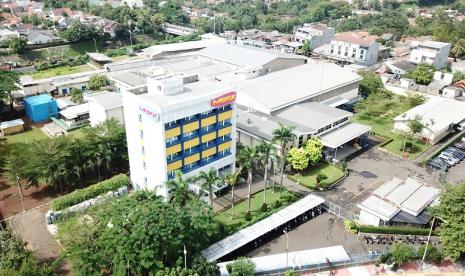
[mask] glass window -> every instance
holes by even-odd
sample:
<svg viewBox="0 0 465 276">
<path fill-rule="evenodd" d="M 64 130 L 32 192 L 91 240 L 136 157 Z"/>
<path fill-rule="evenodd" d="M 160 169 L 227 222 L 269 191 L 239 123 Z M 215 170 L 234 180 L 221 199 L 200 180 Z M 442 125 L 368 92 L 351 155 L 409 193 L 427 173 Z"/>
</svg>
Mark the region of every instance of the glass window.
<svg viewBox="0 0 465 276">
<path fill-rule="evenodd" d="M 143 169 L 146 170 L 146 162 L 143 162 Z"/>
<path fill-rule="evenodd" d="M 138 116 L 139 122 L 142 122 L 142 116 L 140 113 Z"/>
<path fill-rule="evenodd" d="M 145 153 L 145 148 L 143 145 L 141 148 L 141 154 L 144 155 Z"/>
<path fill-rule="evenodd" d="M 140 138 L 143 139 L 144 138 L 144 134 L 143 130 L 140 130 Z"/>
<path fill-rule="evenodd" d="M 183 134 L 183 136 L 185 139 L 189 139 L 195 135 L 196 135 L 197 131 L 196 133 L 196 130 L 192 130 L 194 131 L 187 132 Z"/>
<path fill-rule="evenodd" d="M 176 142 L 179 138 L 179 136 L 174 136 L 170 138 L 168 138 L 166 139 L 166 143 L 168 143 L 168 144 Z"/>
</svg>

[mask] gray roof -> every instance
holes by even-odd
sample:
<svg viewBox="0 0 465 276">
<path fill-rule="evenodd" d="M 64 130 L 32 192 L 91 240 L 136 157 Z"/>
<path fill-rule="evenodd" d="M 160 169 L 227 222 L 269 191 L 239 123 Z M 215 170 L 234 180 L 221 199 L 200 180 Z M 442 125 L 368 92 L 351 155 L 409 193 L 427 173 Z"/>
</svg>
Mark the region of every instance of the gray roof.
<svg viewBox="0 0 465 276">
<path fill-rule="evenodd" d="M 443 48 L 444 47 L 452 45 L 449 43 L 442 42 L 436 41 L 432 41 L 428 40 L 426 41 L 422 41 L 417 45 L 430 48 L 439 49 Z"/>
<path fill-rule="evenodd" d="M 89 100 L 94 101 L 99 104 L 106 110 L 115 109 L 113 108 L 121 107 L 122 105 L 122 98 L 121 94 L 114 92 L 103 92 L 99 93 L 95 93 L 88 96 Z"/>
<path fill-rule="evenodd" d="M 414 64 L 407 61 L 400 61 L 392 64 L 392 66 L 396 67 L 406 72 L 413 70 L 417 68 L 417 65 Z"/>
<path fill-rule="evenodd" d="M 35 31 L 35 30 L 28 33 L 27 36 L 28 41 L 34 44 L 35 43 L 42 43 L 45 39 L 45 41 L 50 42 L 55 40 L 59 40 L 60 38 L 56 36 L 49 32 L 41 31 Z"/>
<path fill-rule="evenodd" d="M 133 87 L 144 85 L 146 85 L 146 75 L 138 72 L 125 71 L 121 71 L 119 72 L 111 73 L 110 77 L 114 80 L 116 80 L 127 84 Z"/>
<path fill-rule="evenodd" d="M 240 91 L 272 111 L 273 112 L 283 108 L 303 101 L 318 95 L 350 84 L 359 82 L 362 78 L 354 72 L 331 63 L 310 63 L 279 71 L 256 78 L 240 82 L 236 84 Z"/>
<path fill-rule="evenodd" d="M 315 102 L 309 102 L 291 106 L 275 114 L 279 117 L 306 127 L 313 130 L 315 132 L 322 128 L 331 124 L 343 118 L 350 117 L 353 113 L 340 109 L 331 107 L 327 105 Z"/>
<path fill-rule="evenodd" d="M 265 65 L 279 58 L 296 59 L 306 59 L 305 57 L 301 56 L 279 53 L 281 52 L 242 46 L 244 47 L 235 46 L 228 44 L 221 44 L 208 47 L 199 51 L 198 54 L 204 56 L 217 60 L 222 61 L 236 65 L 243 66 L 249 66 L 260 67 Z"/>
</svg>

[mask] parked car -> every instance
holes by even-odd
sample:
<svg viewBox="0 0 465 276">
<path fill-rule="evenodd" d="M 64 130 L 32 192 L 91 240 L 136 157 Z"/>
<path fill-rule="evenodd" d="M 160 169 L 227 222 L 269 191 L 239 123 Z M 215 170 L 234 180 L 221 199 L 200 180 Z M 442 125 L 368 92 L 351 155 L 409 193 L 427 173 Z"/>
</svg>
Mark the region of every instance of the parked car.
<svg viewBox="0 0 465 276">
<path fill-rule="evenodd" d="M 430 167 L 446 172 L 448 169 L 448 167 L 444 164 L 435 159 L 432 160 L 428 163 Z"/>
<path fill-rule="evenodd" d="M 465 143 L 462 143 L 458 142 L 460 143 L 455 143 L 454 146 L 455 147 L 462 150 L 465 150 Z"/>
<path fill-rule="evenodd" d="M 449 152 L 444 151 L 438 156 L 446 157 L 450 159 L 456 163 L 454 164 L 458 164 L 461 160 L 461 159 L 454 156 L 455 155 Z"/>
<path fill-rule="evenodd" d="M 441 155 L 436 158 L 443 162 L 447 164 L 449 165 L 447 166 L 454 166 L 456 163 L 457 162 L 453 160 L 446 156 L 442 155 Z"/>
<path fill-rule="evenodd" d="M 462 160 L 464 159 L 464 155 L 462 153 L 455 151 L 454 150 L 449 148 L 442 152 L 445 154 L 452 155 L 452 157 L 453 157 L 461 161 Z"/>
</svg>

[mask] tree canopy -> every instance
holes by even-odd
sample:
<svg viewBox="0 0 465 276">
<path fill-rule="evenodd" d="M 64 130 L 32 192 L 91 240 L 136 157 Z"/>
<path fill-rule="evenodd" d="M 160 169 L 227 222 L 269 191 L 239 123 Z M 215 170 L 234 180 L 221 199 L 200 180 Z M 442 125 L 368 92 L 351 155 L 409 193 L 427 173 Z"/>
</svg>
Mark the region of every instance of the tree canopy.
<svg viewBox="0 0 465 276">
<path fill-rule="evenodd" d="M 74 42 L 76 42 L 86 40 L 98 39 L 102 37 L 103 33 L 98 29 L 90 25 L 85 24 L 79 21 L 76 21 L 67 29 L 62 32 L 61 31 L 61 36 L 69 41 Z"/>
<path fill-rule="evenodd" d="M 88 86 L 90 90 L 98 90 L 108 84 L 108 78 L 104 75 L 96 75 L 94 76 L 93 76 L 89 79 Z"/>
<path fill-rule="evenodd" d="M 200 255 L 200 251 L 205 248 L 216 234 L 216 225 L 213 220 L 213 213 L 203 202 L 195 198 L 189 201 L 185 208 L 177 204 L 169 204 L 153 193 L 140 191 L 107 202 L 91 208 L 86 216 L 69 219 L 64 221 L 60 228 L 59 236 L 65 247 L 73 268 L 73 272 L 78 275 L 85 275 L 103 273 L 111 273 L 119 275 L 128 274 L 142 275 L 162 271 L 167 267 L 176 267 L 183 258 L 184 245 L 187 251 L 189 264 Z M 213 269 L 201 264 L 196 264 L 197 269 Z"/>
<path fill-rule="evenodd" d="M 384 86 L 380 77 L 373 72 L 369 71 L 362 71 L 358 73 L 363 77 L 363 78 L 359 85 L 359 92 L 362 97 L 366 98 L 373 93 L 375 93 L 379 91 L 384 88 Z"/>
<path fill-rule="evenodd" d="M 433 79 L 435 69 L 433 66 L 426 64 L 420 64 L 416 69 L 408 72 L 405 75 L 406 78 L 410 78 L 412 79 L 418 84 L 426 85 L 430 84 Z"/>
</svg>

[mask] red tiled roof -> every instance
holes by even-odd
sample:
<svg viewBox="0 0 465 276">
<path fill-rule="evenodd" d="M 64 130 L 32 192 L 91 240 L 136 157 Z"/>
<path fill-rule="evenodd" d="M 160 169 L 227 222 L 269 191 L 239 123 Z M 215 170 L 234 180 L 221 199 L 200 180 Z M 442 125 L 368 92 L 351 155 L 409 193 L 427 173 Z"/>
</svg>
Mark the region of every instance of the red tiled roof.
<svg viewBox="0 0 465 276">
<path fill-rule="evenodd" d="M 368 46 L 374 42 L 375 42 L 378 37 L 376 36 L 370 36 L 368 32 L 344 32 L 336 34 L 335 39 L 335 40 L 342 41 L 365 46 Z"/>
</svg>

